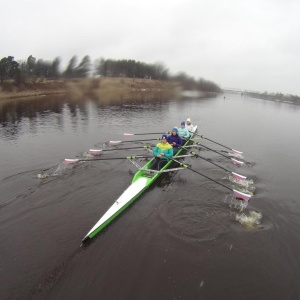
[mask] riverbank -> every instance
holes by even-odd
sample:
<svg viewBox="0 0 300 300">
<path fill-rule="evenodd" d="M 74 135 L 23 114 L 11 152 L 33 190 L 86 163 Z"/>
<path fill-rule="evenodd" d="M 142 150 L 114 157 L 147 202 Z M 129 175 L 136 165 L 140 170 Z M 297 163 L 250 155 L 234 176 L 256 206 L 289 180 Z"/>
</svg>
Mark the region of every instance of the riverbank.
<svg viewBox="0 0 300 300">
<path fill-rule="evenodd" d="M 31 80 L 19 86 L 15 85 L 13 81 L 6 81 L 0 85 L 0 101 L 3 100 L 23 98 L 39 96 L 61 94 L 66 92 L 66 86 L 64 80 Z"/>
<path fill-rule="evenodd" d="M 144 79 L 120 78 L 86 78 L 82 79 L 58 80 L 31 80 L 20 86 L 16 86 L 13 82 L 5 82 L 1 85 L 0 94 L 0 100 L 16 99 L 20 98 L 40 96 L 45 96 L 61 94 L 65 94 L 68 98 L 77 100 L 78 99 L 90 98 L 90 99 L 107 101 L 116 100 L 125 100 L 129 99 L 138 100 L 149 99 L 153 98 L 158 99 L 166 99 L 179 96 L 180 95 L 181 89 L 180 84 L 172 82 Z"/>
<path fill-rule="evenodd" d="M 90 99 L 102 102 L 131 100 L 135 101 L 152 100 L 164 100 L 184 98 L 198 98 L 213 97 L 217 94 L 198 91 L 185 91 L 180 83 L 175 81 L 169 81 L 129 78 L 115 78 L 103 77 L 101 78 L 64 79 L 54 80 L 36 79 L 28 81 L 20 86 L 16 86 L 13 82 L 4 82 L 0 87 L 0 100 L 19 99 L 40 96 L 48 96 L 61 94 L 65 94 L 68 99 L 73 100 Z"/>
</svg>

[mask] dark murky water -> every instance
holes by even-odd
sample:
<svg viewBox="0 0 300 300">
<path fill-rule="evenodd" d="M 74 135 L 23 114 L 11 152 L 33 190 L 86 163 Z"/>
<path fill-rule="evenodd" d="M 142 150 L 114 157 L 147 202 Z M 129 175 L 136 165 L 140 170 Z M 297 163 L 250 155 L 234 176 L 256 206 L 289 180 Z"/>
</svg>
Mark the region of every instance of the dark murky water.
<svg viewBox="0 0 300 300">
<path fill-rule="evenodd" d="M 0 103 L 0 141 L 1 157 L 0 180 L 0 226 L 1 230 L 0 265 L 1 299 L 300 299 L 299 279 L 300 273 L 300 200 L 299 196 L 300 160 L 299 147 L 300 107 L 289 104 L 266 101 L 233 95 L 212 99 L 145 103 L 130 103 L 101 106 L 94 102 L 72 103 L 62 99 L 45 97 L 40 99 L 4 102 Z M 167 175 L 140 198 L 86 248 L 79 248 L 81 240 L 100 217 L 130 184 L 136 168 L 125 160 L 85 162 L 70 166 L 60 165 L 64 158 L 80 158 L 90 148 L 99 147 L 108 140 L 122 140 L 124 132 L 153 132 L 169 130 L 189 116 L 200 128 L 199 132 L 214 140 L 244 152 L 245 166 L 236 168 L 228 159 L 207 150 L 200 153 L 226 168 L 253 179 L 257 193 L 246 208 L 234 201 L 230 191 L 188 170 L 178 172 L 169 183 Z M 232 184 L 226 172 L 200 159 L 188 158 L 193 168 L 227 185 Z M 105 157 L 147 154 L 146 150 L 106 152 Z M 202 143 L 218 151 L 225 149 L 208 141 Z"/>
</svg>

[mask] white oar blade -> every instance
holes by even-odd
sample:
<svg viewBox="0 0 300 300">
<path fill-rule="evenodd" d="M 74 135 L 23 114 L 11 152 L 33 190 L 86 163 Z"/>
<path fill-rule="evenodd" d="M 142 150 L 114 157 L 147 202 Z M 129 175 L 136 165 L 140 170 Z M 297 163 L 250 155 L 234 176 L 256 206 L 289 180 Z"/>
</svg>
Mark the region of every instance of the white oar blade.
<svg viewBox="0 0 300 300">
<path fill-rule="evenodd" d="M 236 159 L 231 158 L 232 162 L 236 165 L 242 166 L 244 163 L 244 162 L 236 160 Z"/>
<path fill-rule="evenodd" d="M 234 194 L 236 197 L 236 198 L 241 199 L 247 201 L 249 201 L 251 199 L 251 195 L 249 194 L 243 193 L 239 191 L 235 190 L 233 190 Z"/>
<path fill-rule="evenodd" d="M 230 150 L 232 150 L 234 154 L 239 154 L 239 155 L 243 154 L 243 152 L 233 149 Z"/>
<path fill-rule="evenodd" d="M 101 154 L 102 150 L 103 149 L 89 149 L 88 154 L 97 155 Z"/>
<path fill-rule="evenodd" d="M 115 145 L 120 143 L 123 141 L 109 141 L 109 144 L 111 144 Z"/>
<path fill-rule="evenodd" d="M 73 164 L 78 162 L 80 160 L 78 159 L 65 159 L 63 162 L 63 164 Z"/>
<path fill-rule="evenodd" d="M 124 133 L 124 136 L 133 136 L 135 134 L 131 133 Z"/>
<path fill-rule="evenodd" d="M 247 179 L 247 177 L 234 172 L 231 172 L 231 174 L 234 178 L 238 180 L 243 181 Z"/>
</svg>

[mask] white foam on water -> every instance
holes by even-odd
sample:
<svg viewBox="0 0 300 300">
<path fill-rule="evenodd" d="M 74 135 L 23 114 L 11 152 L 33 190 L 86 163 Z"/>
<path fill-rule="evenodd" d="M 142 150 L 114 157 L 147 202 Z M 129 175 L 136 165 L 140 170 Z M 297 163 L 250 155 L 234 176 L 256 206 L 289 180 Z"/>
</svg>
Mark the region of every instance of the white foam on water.
<svg viewBox="0 0 300 300">
<path fill-rule="evenodd" d="M 42 173 L 38 174 L 37 173 L 37 178 L 40 179 L 44 179 L 48 177 L 49 175 L 46 173 L 42 174 Z"/>
<path fill-rule="evenodd" d="M 60 163 L 57 168 L 51 175 L 52 176 L 58 176 L 62 175 L 64 170 L 66 170 L 67 167 L 68 166 L 62 163 Z"/>
<path fill-rule="evenodd" d="M 234 184 L 236 184 L 246 187 L 248 187 L 254 184 L 254 181 L 252 179 L 240 180 L 237 179 L 231 175 L 227 178 Z"/>
<path fill-rule="evenodd" d="M 249 213 L 247 214 L 245 213 L 237 214 L 235 219 L 244 227 L 250 229 L 254 229 L 259 228 L 261 223 L 262 215 L 260 212 L 253 211 L 249 211 Z"/>
</svg>

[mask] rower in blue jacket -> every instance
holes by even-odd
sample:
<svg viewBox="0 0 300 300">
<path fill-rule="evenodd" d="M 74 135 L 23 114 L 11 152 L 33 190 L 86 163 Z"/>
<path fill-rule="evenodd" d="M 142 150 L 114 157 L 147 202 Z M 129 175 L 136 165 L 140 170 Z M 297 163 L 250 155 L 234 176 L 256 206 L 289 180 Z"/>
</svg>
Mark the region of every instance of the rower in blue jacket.
<svg viewBox="0 0 300 300">
<path fill-rule="evenodd" d="M 171 134 L 167 139 L 168 143 L 173 147 L 173 155 L 175 155 L 178 151 L 180 146 L 181 148 L 182 144 L 182 140 L 178 134 L 178 128 L 176 127 L 175 126 L 172 130 Z"/>
</svg>

